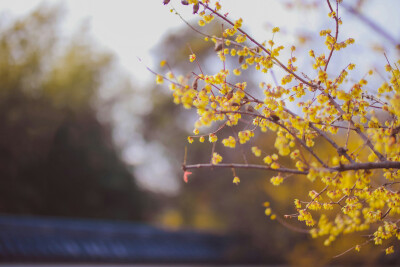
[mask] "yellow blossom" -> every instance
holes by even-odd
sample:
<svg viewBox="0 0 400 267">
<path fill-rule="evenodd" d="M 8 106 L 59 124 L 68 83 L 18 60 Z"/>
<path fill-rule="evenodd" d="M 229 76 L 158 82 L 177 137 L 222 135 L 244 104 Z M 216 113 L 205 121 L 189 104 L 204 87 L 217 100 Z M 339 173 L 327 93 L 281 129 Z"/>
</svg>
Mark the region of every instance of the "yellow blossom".
<svg viewBox="0 0 400 267">
<path fill-rule="evenodd" d="M 273 162 L 271 165 L 272 170 L 273 169 L 277 169 L 281 167 L 280 166 L 277 162 Z"/>
<path fill-rule="evenodd" d="M 222 142 L 224 146 L 234 148 L 236 145 L 236 141 L 234 137 L 233 136 L 229 136 L 229 137 L 222 140 Z"/>
<path fill-rule="evenodd" d="M 261 149 L 257 148 L 259 147 L 253 146 L 251 149 L 254 155 L 257 157 L 261 156 Z"/>
<path fill-rule="evenodd" d="M 394 253 L 394 248 L 395 247 L 392 246 L 388 247 L 385 251 L 386 255 L 388 255 Z"/>
<path fill-rule="evenodd" d="M 159 84 L 163 84 L 164 79 L 163 78 L 161 75 L 157 75 L 156 78 L 156 83 Z"/>
<path fill-rule="evenodd" d="M 235 29 L 240 28 L 242 25 L 243 20 L 244 19 L 240 18 L 239 19 L 235 21 L 234 26 Z"/>
<path fill-rule="evenodd" d="M 236 176 L 235 176 L 233 180 L 233 183 L 237 185 L 240 183 L 240 178 Z"/>
<path fill-rule="evenodd" d="M 276 176 L 275 176 L 270 179 L 270 182 L 275 186 L 276 186 L 280 185 L 283 181 L 283 177 L 280 175 Z"/>
<path fill-rule="evenodd" d="M 241 72 L 240 70 L 236 68 L 236 69 L 233 70 L 233 73 L 237 76 L 238 76 L 242 73 Z"/>
<path fill-rule="evenodd" d="M 265 157 L 264 157 L 263 161 L 265 162 L 263 163 L 270 164 L 272 163 L 272 159 L 271 156 L 267 156 Z"/>
<path fill-rule="evenodd" d="M 242 43 L 246 41 L 246 36 L 244 35 L 239 35 L 241 34 L 237 35 L 236 40 L 234 40 L 238 43 Z"/>
<path fill-rule="evenodd" d="M 212 164 L 216 165 L 217 164 L 222 161 L 222 155 L 221 157 L 218 153 L 214 152 L 212 158 Z"/>
<path fill-rule="evenodd" d="M 280 28 L 278 27 L 274 27 L 272 30 L 273 33 L 279 32 L 280 30 Z"/>
<path fill-rule="evenodd" d="M 213 143 L 217 141 L 218 139 L 216 135 L 217 134 L 213 134 L 213 133 L 209 135 L 209 142 Z"/>
<path fill-rule="evenodd" d="M 266 210 L 265 208 L 265 215 L 269 216 L 270 215 L 272 211 L 271 208 L 267 208 Z"/>
</svg>

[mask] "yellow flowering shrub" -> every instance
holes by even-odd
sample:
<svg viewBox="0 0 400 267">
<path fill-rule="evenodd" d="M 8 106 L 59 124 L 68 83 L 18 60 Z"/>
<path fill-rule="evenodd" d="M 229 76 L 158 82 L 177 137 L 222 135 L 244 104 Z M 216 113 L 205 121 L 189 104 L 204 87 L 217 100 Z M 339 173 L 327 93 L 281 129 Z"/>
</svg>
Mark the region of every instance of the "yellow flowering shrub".
<svg viewBox="0 0 400 267">
<path fill-rule="evenodd" d="M 214 127 L 207 139 L 213 144 L 213 153 L 207 164 L 183 164 L 183 170 L 204 168 L 260 169 L 273 173 L 268 180 L 275 186 L 285 186 L 283 181 L 292 176 L 307 180 L 310 185 L 308 198 L 294 200 L 293 214 L 283 216 L 273 213 L 271 207 L 266 206 L 265 214 L 272 219 L 296 218 L 308 227 L 311 236 L 324 238 L 323 244 L 328 246 L 341 236 L 357 232 L 366 237 L 366 243 L 386 246 L 383 250 L 388 254 L 394 253 L 396 247 L 388 246 L 387 240 L 400 239 L 400 74 L 399 63 L 387 58 L 387 66 L 382 70 L 388 78 L 375 90 L 368 90 L 368 76 L 373 76 L 377 72 L 371 70 L 361 79 L 349 79 L 356 65 L 349 61 L 343 69 L 329 71 L 331 60 L 338 53 L 356 43 L 354 38 L 342 38 L 339 34 L 342 24 L 338 11 L 341 7 L 341 1 L 326 1 L 329 17 L 332 23 L 332 29 L 322 29 L 319 33 L 325 48 L 321 53 L 311 49 L 306 57 L 313 62 L 309 65 L 315 70 L 312 78 L 304 74 L 296 67 L 295 45 L 289 47 L 290 59 L 283 59 L 281 53 L 286 49 L 275 41 L 273 36 L 281 34 L 279 27 L 272 27 L 272 39 L 261 43 L 248 34 L 244 27 L 245 23 L 242 18 L 230 18 L 222 9 L 221 3 L 206 0 L 188 1 L 195 16 L 199 16 L 199 25 L 203 26 L 217 18 L 226 26 L 218 36 L 203 34 L 214 48 L 216 58 L 222 63 L 218 73 L 204 73 L 197 65 L 183 78 L 158 74 L 155 81 L 160 84 L 167 80 L 173 93 L 174 102 L 186 108 L 195 108 L 199 119 L 195 123 L 195 135 L 188 138 L 189 144 L 197 140 L 204 142 L 206 135 L 198 135 L 198 128 Z M 249 91 L 246 81 L 233 83 L 242 77 L 241 73 L 251 68 L 263 75 L 276 68 L 285 73 L 275 86 L 260 81 L 260 94 L 254 95 Z M 223 150 L 219 151 L 219 143 L 234 150 L 248 149 L 255 161 L 221 163 Z M 271 155 L 260 156 L 265 152 L 253 144 L 256 135 L 260 135 L 268 131 L 272 132 L 274 137 L 264 141 L 277 151 Z M 331 155 L 319 149 L 318 144 L 321 140 L 330 146 L 336 155 Z M 230 71 L 226 66 L 227 57 L 237 57 L 237 64 Z M 288 108 L 289 101 L 298 105 L 298 109 Z M 363 244 L 354 244 L 354 251 L 360 251 Z M 191 62 L 197 60 L 193 52 L 188 56 Z M 240 179 L 234 174 L 233 183 L 239 185 Z M 231 133 L 223 135 L 226 129 Z M 163 67 L 167 62 L 161 61 Z"/>
</svg>

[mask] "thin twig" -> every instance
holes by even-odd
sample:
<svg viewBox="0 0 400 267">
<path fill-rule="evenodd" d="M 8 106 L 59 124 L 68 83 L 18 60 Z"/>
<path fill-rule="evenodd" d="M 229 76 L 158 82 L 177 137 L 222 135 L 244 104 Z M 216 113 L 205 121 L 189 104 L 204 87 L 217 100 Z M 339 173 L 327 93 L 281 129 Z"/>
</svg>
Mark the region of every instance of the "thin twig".
<svg viewBox="0 0 400 267">
<path fill-rule="evenodd" d="M 334 258 L 336 258 L 342 256 L 347 253 L 356 248 L 358 246 L 354 246 L 349 249 L 333 257 Z M 362 246 L 372 241 L 374 239 L 370 239 L 366 241 L 359 246 Z"/>
<path fill-rule="evenodd" d="M 317 194 L 311 201 L 311 202 L 308 203 L 304 209 L 304 211 L 307 211 L 310 205 L 315 202 L 316 199 L 325 192 L 328 188 L 328 186 L 327 186 Z"/>
<path fill-rule="evenodd" d="M 383 220 L 389 213 L 392 209 L 393 208 L 390 208 L 385 212 L 386 213 L 381 216 L 381 220 Z"/>
<path fill-rule="evenodd" d="M 292 225 L 288 223 L 280 217 L 281 216 L 276 215 L 276 220 L 281 224 L 289 229 L 294 231 L 296 232 L 308 234 L 310 233 L 310 230 L 297 227 Z"/>
<path fill-rule="evenodd" d="M 336 28 L 335 35 L 335 39 L 334 43 L 333 43 L 331 48 L 330 53 L 326 62 L 325 69 L 324 67 L 324 71 L 325 73 L 327 69 L 331 59 L 334 51 L 335 49 L 335 44 L 337 43 L 339 31 L 339 25 L 338 8 L 338 1 L 336 1 L 336 13 L 334 18 L 335 20 Z M 329 0 L 327 0 L 327 3 L 331 12 L 335 12 L 334 11 L 331 5 Z"/>
</svg>

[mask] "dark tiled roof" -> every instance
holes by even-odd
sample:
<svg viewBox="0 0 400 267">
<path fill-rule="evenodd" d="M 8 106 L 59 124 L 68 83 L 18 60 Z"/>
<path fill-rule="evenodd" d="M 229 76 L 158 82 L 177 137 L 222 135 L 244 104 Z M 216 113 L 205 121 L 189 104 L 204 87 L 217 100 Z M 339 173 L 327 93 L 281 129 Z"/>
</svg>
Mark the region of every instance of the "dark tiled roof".
<svg viewBox="0 0 400 267">
<path fill-rule="evenodd" d="M 19 261 L 24 262 L 28 261 L 57 262 L 133 262 L 156 263 L 189 262 L 224 262 L 228 241 L 226 237 L 210 234 L 188 231 L 168 231 L 145 225 L 130 223 L 81 220 L 10 216 L 0 216 L 0 261 Z"/>
</svg>

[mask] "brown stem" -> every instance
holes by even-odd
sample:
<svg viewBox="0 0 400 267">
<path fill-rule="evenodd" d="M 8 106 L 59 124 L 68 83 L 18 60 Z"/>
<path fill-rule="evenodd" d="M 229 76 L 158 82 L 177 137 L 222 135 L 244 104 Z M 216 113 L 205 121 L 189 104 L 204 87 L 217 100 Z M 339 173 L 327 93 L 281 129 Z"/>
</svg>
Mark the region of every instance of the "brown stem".
<svg viewBox="0 0 400 267">
<path fill-rule="evenodd" d="M 287 227 L 287 228 L 296 232 L 308 234 L 310 233 L 310 230 L 297 227 L 292 225 L 288 223 L 279 216 L 277 214 L 276 219 L 277 221 L 285 227 Z"/>
<path fill-rule="evenodd" d="M 392 208 L 390 208 L 385 212 L 386 213 L 381 216 L 381 220 L 382 220 L 388 215 Z"/>
<path fill-rule="evenodd" d="M 347 253 L 356 248 L 356 246 L 354 246 L 349 249 L 333 257 L 334 258 L 336 258 L 342 256 Z M 374 238 L 370 239 L 369 239 L 360 245 L 361 246 L 362 246 L 374 240 L 372 239 Z"/>
<path fill-rule="evenodd" d="M 227 163 L 219 164 L 215 165 L 210 163 L 206 163 L 202 164 L 185 165 L 183 166 L 187 169 L 214 168 L 231 168 L 252 169 L 256 169 L 270 171 L 306 175 L 310 172 L 308 170 L 302 171 L 296 169 L 284 168 L 273 169 L 269 166 L 254 164 L 245 164 Z M 400 169 L 400 162 L 390 161 L 385 161 L 383 162 L 354 163 L 344 165 L 334 166 L 326 169 L 332 172 L 341 172 L 355 170 L 361 170 L 384 169 Z"/>
<path fill-rule="evenodd" d="M 338 2 L 337 2 L 335 19 L 336 24 L 335 41 L 333 45 L 332 43 L 332 47 L 330 53 L 326 62 L 325 69 L 324 67 L 324 71 L 325 73 L 327 69 L 332 56 L 335 49 L 335 45 L 337 42 L 339 30 L 339 26 L 338 9 Z M 331 12 L 335 12 L 334 11 L 329 1 L 330 0 L 327 0 L 327 3 Z"/>
<path fill-rule="evenodd" d="M 247 164 L 225 163 L 220 163 L 216 165 L 209 163 L 203 163 L 205 164 L 200 164 L 186 165 L 182 166 L 186 169 L 190 169 L 211 168 L 221 168 L 252 169 L 256 169 L 268 171 L 275 171 L 277 172 L 288 173 L 305 175 L 309 172 L 305 171 L 301 171 L 296 169 L 283 168 L 280 168 L 274 169 L 268 166 L 263 165 L 251 164 Z"/>
</svg>

